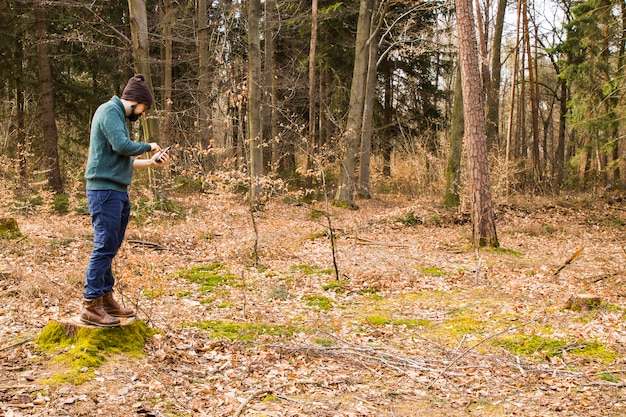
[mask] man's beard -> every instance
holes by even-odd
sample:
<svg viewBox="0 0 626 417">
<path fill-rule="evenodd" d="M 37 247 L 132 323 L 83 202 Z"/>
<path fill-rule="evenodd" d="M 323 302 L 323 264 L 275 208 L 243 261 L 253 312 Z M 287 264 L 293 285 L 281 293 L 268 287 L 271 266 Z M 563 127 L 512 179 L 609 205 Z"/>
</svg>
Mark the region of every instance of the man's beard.
<svg viewBox="0 0 626 417">
<path fill-rule="evenodd" d="M 132 105 L 131 108 L 131 113 L 126 117 L 132 122 L 134 122 L 138 120 L 141 115 L 142 114 L 136 114 L 134 111 L 136 107 L 136 105 Z"/>
</svg>

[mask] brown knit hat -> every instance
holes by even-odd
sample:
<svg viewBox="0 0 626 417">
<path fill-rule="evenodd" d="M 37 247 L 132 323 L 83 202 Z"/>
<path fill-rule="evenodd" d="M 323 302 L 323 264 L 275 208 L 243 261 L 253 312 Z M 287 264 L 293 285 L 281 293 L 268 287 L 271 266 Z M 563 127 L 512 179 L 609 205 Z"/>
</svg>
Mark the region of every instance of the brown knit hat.
<svg viewBox="0 0 626 417">
<path fill-rule="evenodd" d="M 135 101 L 139 103 L 144 103 L 149 109 L 153 101 L 153 97 L 150 90 L 145 82 L 145 78 L 142 74 L 138 74 L 131 78 L 130 78 L 124 90 L 121 98 L 126 100 Z"/>
</svg>

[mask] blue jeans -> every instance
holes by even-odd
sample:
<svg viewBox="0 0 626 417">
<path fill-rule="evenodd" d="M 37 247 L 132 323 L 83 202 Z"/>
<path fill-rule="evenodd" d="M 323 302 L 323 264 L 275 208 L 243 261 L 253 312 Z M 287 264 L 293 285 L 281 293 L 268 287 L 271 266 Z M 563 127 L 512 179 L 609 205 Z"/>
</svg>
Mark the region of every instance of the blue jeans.
<svg viewBox="0 0 626 417">
<path fill-rule="evenodd" d="M 87 269 L 83 295 L 85 299 L 96 299 L 112 291 L 115 282 L 112 272 L 112 262 L 123 241 L 130 215 L 130 205 L 128 193 L 110 190 L 96 191 L 87 189 L 87 199 L 94 233 L 93 246 Z"/>
</svg>

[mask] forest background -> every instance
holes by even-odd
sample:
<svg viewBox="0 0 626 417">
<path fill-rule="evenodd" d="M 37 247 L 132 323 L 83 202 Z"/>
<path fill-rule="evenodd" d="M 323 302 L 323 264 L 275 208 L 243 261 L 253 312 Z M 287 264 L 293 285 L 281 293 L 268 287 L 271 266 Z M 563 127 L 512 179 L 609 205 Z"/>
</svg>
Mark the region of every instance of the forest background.
<svg viewBox="0 0 626 417">
<path fill-rule="evenodd" d="M 265 2 L 249 17 L 251 1 L 146 2 L 108 3 L 72 1 L 50 2 L 2 1 L 1 130 L 2 176 L 13 179 L 26 195 L 44 188 L 69 197 L 81 193 L 90 119 L 96 107 L 121 90 L 133 72 L 147 73 L 157 101 L 141 126 L 135 128 L 136 137 L 175 146 L 169 181 L 206 190 L 219 177 L 278 179 L 287 189 L 311 190 L 323 182 L 339 204 L 352 205 L 356 194 L 366 197 L 377 191 L 439 194 L 448 205 L 458 205 L 467 191 L 462 136 L 461 84 L 455 87 L 459 66 L 454 5 L 446 2 L 361 1 L 369 15 L 359 11 L 359 2 Z M 514 4 L 503 1 L 478 3 L 476 28 L 491 184 L 496 197 L 513 192 L 556 193 L 564 189 L 619 188 L 626 178 L 622 145 L 623 81 L 625 43 L 621 4 L 608 2 L 557 2 L 538 8 L 524 1 Z"/>
<path fill-rule="evenodd" d="M 624 201 L 623 80 L 626 47 L 624 3 L 604 1 L 554 2 L 547 9 L 526 1 L 511 2 L 320 1 L 142 1 L 114 2 L 1 0 L 0 5 L 0 180 L 0 218 L 17 220 L 21 233 L 2 240 L 0 267 L 2 310 L 0 376 L 9 383 L 0 387 L 0 410 L 8 415 L 93 415 L 94 406 L 111 415 L 406 415 L 622 415 L 625 329 L 622 302 Z M 131 128 L 134 139 L 174 145 L 168 170 L 138 172 L 132 188 L 133 218 L 127 242 L 115 265 L 124 299 L 140 309 L 142 320 L 160 331 L 142 351 L 147 356 L 86 365 L 74 356 L 74 340 L 59 351 L 42 351 L 38 333 L 50 322 L 75 315 L 91 236 L 83 182 L 91 115 L 138 71 L 146 75 L 156 96 L 152 110 Z M 467 224 L 497 218 L 500 240 L 479 240 Z M 592 306 L 561 308 L 570 294 L 597 293 Z M 494 213 L 474 209 L 477 191 L 497 205 Z M 478 115 L 479 125 L 468 123 L 468 115 Z"/>
</svg>

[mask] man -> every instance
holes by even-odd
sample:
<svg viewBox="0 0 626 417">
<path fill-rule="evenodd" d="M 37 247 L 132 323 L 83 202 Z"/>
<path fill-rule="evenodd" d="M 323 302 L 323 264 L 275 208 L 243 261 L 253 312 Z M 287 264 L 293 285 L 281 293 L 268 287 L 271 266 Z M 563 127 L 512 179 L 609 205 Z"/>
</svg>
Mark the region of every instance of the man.
<svg viewBox="0 0 626 417">
<path fill-rule="evenodd" d="M 120 326 L 120 317 L 132 317 L 136 314 L 132 309 L 121 306 L 113 297 L 113 287 L 115 282 L 112 272 L 112 262 L 122 243 L 130 215 L 130 204 L 128 194 L 128 188 L 132 179 L 133 169 L 165 165 L 168 157 L 157 143 L 132 142 L 126 119 L 133 122 L 139 119 L 152 104 L 153 97 L 142 74 L 137 74 L 128 81 L 121 98 L 114 96 L 107 102 L 99 106 L 92 119 L 89 153 L 85 175 L 87 197 L 94 234 L 94 245 L 87 267 L 83 298 L 83 310 L 79 318 L 83 323 L 106 327 Z M 132 158 L 149 151 L 155 154 L 149 159 L 138 159 Z"/>
</svg>

